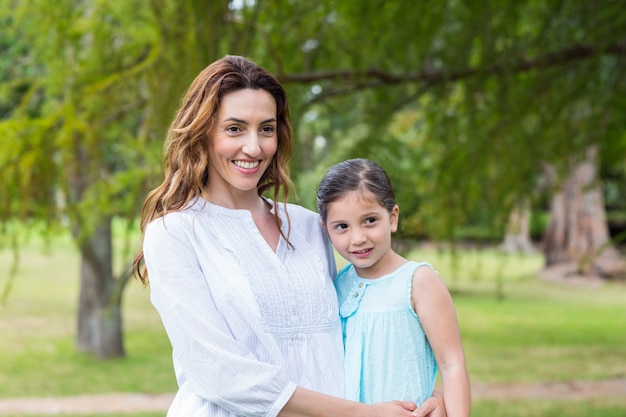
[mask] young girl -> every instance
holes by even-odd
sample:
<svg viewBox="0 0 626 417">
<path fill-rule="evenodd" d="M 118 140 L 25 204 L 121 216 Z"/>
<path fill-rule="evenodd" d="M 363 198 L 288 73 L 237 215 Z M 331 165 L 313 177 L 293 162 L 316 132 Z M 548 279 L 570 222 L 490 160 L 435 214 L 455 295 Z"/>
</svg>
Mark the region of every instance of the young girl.
<svg viewBox="0 0 626 417">
<path fill-rule="evenodd" d="M 470 413 L 470 387 L 455 309 L 447 288 L 429 264 L 409 261 L 393 251 L 391 247 L 391 234 L 397 230 L 399 211 L 389 179 L 384 170 L 374 162 L 364 159 L 351 159 L 333 166 L 322 179 L 317 192 L 318 209 L 323 224 L 337 252 L 350 263 L 339 272 L 335 281 L 344 336 L 346 392 L 349 399 L 366 403 L 373 403 L 395 399 L 415 401 L 419 405 L 433 393 L 438 368 L 441 373 L 447 416 L 452 417 L 467 417 Z"/>
</svg>

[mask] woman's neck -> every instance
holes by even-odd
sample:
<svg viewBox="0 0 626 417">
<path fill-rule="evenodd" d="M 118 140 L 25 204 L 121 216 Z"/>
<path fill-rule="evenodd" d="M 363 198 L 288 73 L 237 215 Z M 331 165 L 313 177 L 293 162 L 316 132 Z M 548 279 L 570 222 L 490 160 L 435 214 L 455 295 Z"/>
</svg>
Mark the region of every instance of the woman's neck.
<svg viewBox="0 0 626 417">
<path fill-rule="evenodd" d="M 256 193 L 256 190 L 250 192 L 232 193 L 214 193 L 208 190 L 206 190 L 201 194 L 204 199 L 212 204 L 232 209 L 241 209 L 248 210 L 254 214 L 262 214 L 267 212 L 269 208 L 267 201 Z"/>
</svg>

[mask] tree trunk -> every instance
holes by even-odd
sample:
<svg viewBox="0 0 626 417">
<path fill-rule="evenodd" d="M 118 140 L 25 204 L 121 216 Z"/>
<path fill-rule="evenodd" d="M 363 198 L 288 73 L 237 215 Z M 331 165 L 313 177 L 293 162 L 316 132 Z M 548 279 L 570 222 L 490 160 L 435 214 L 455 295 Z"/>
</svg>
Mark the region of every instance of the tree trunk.
<svg viewBox="0 0 626 417">
<path fill-rule="evenodd" d="M 529 203 L 528 201 L 524 201 L 510 213 L 504 240 L 502 244 L 502 248 L 505 252 L 510 253 L 522 252 L 523 253 L 533 253 L 535 250 L 530 237 L 530 215 L 531 215 Z"/>
<path fill-rule="evenodd" d="M 624 261 L 610 240 L 602 191 L 597 179 L 596 155 L 598 150 L 594 147 L 587 150 L 586 159 L 572 163 L 570 174 L 560 185 L 551 202 L 549 224 L 544 236 L 544 250 L 547 269 L 559 265 L 567 265 L 565 274 L 605 277 L 616 277 L 624 274 Z M 554 168 L 549 168 L 548 176 L 553 183 L 556 177 Z"/>
<path fill-rule="evenodd" d="M 121 315 L 121 298 L 116 295 L 116 282 L 112 270 L 112 240 L 111 219 L 106 217 L 93 234 L 79 243 L 81 254 L 81 281 L 78 310 L 77 329 L 77 347 L 78 351 L 93 353 L 100 359 L 125 356 Z"/>
</svg>

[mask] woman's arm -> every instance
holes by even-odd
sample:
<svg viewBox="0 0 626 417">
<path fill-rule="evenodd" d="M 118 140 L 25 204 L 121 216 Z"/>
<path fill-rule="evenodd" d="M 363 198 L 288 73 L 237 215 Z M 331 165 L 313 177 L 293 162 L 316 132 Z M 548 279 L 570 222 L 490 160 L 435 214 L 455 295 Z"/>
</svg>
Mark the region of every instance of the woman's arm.
<svg viewBox="0 0 626 417">
<path fill-rule="evenodd" d="M 446 414 L 451 417 L 470 417 L 470 386 L 457 318 L 453 302 L 449 292 L 435 271 L 427 267 L 417 268 L 414 274 L 412 292 L 412 301 L 433 351 L 442 377 Z"/>
<path fill-rule="evenodd" d="M 368 405 L 338 398 L 322 394 L 298 387 L 292 396 L 278 415 L 278 417 L 413 417 L 412 411 L 416 408 L 414 402 L 400 401 L 395 401 Z"/>
</svg>

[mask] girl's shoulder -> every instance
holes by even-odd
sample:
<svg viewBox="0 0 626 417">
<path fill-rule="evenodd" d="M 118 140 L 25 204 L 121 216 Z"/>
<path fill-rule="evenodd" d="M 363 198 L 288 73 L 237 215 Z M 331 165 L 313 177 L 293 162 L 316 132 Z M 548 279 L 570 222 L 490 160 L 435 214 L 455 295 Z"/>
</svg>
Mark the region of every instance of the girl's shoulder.
<svg viewBox="0 0 626 417">
<path fill-rule="evenodd" d="M 426 261 L 408 261 L 406 265 L 412 268 L 415 274 L 416 273 L 421 270 L 422 271 L 429 271 L 434 272 L 436 275 L 437 273 L 436 269 L 432 266 L 432 264 Z"/>
<path fill-rule="evenodd" d="M 436 298 L 441 294 L 448 292 L 446 285 L 437 272 L 429 263 L 420 263 L 420 266 L 415 269 L 408 283 L 411 289 L 412 298 L 413 297 L 423 298 L 422 297 Z"/>
<path fill-rule="evenodd" d="M 425 285 L 429 285 L 434 280 L 440 280 L 437 270 L 428 262 L 421 262 L 409 261 L 409 265 L 411 273 L 407 276 L 407 282 L 408 286 L 414 289 L 421 286 Z"/>
<path fill-rule="evenodd" d="M 430 263 L 425 261 L 417 262 L 413 261 L 409 261 L 410 267 L 411 265 L 413 271 L 412 275 L 414 278 L 419 276 L 424 277 L 438 277 L 438 273 L 436 269 Z"/>
</svg>

